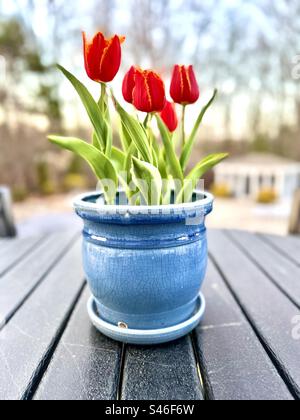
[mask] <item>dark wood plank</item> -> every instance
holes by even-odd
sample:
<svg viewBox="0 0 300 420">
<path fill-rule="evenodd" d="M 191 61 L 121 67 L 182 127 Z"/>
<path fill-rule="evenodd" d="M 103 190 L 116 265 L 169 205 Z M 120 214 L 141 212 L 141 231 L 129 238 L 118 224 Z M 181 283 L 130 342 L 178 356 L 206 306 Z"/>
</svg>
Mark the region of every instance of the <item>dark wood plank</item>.
<svg viewBox="0 0 300 420">
<path fill-rule="evenodd" d="M 64 232 L 62 233 L 49 235 L 47 239 L 39 246 L 34 248 L 31 253 L 5 275 L 0 280 L 0 321 L 1 325 L 10 319 L 12 315 L 28 296 L 31 292 L 45 277 L 48 272 L 58 259 L 62 258 L 66 251 L 74 241 L 75 237 L 80 237 L 73 232 Z"/>
<path fill-rule="evenodd" d="M 81 292 L 84 284 L 84 276 L 81 259 L 81 241 L 78 240 L 65 256 L 48 275 L 44 282 L 40 285 L 0 333 L 0 400 L 14 400 L 28 397 L 35 386 L 41 373 L 46 365 L 53 346 L 60 335 Z"/>
<path fill-rule="evenodd" d="M 247 232 L 231 231 L 229 234 L 250 257 L 267 275 L 271 277 L 278 287 L 282 289 L 300 309 L 300 267 L 298 267 L 283 255 L 257 236 Z"/>
<path fill-rule="evenodd" d="M 203 290 L 207 304 L 207 309 L 205 317 L 202 323 L 196 331 L 196 347 L 198 351 L 202 374 L 208 399 L 223 400 L 288 400 L 293 398 L 286 386 L 238 305 L 215 267 L 210 262 Z"/>
<path fill-rule="evenodd" d="M 262 271 L 257 265 L 250 260 L 242 250 L 224 233 L 216 231 L 211 231 L 209 237 L 209 248 L 214 261 L 216 262 L 221 272 L 251 324 L 260 338 L 274 363 L 295 397 L 300 398 L 300 375 L 299 352 L 299 342 L 294 339 L 292 333 L 294 326 L 292 322 L 295 316 L 299 314 L 299 310 L 278 288 Z M 258 254 L 261 249 L 257 249 Z"/>
<path fill-rule="evenodd" d="M 39 400 L 114 400 L 117 398 L 118 386 L 118 381 L 120 373 L 121 355 L 121 345 L 105 337 L 101 334 L 92 326 L 87 313 L 86 306 L 88 298 L 91 294 L 87 288 L 77 306 L 76 310 L 73 315 L 52 359 L 51 363 L 39 387 L 34 399 Z"/>
<path fill-rule="evenodd" d="M 258 235 L 263 239 L 274 247 L 281 253 L 296 264 L 300 266 L 300 236 L 294 236 L 296 237 L 289 236 L 285 237 L 281 236 L 269 235 Z"/>
<path fill-rule="evenodd" d="M 37 235 L 39 236 L 19 239 L 9 240 L 4 242 L 4 246 L 0 248 L 0 278 L 6 272 L 13 267 L 23 258 L 39 244 L 45 238 L 41 235 Z"/>
<path fill-rule="evenodd" d="M 120 397 L 124 400 L 203 400 L 200 379 L 197 372 L 196 362 L 190 337 L 187 337 L 174 343 L 152 347 L 144 347 L 128 346 L 125 359 L 122 392 Z"/>
</svg>

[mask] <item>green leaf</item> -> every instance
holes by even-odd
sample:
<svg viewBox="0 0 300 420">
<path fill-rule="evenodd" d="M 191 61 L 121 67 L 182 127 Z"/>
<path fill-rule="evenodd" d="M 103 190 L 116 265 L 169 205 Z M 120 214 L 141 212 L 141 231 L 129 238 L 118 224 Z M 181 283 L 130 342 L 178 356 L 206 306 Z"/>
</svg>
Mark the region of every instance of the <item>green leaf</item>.
<svg viewBox="0 0 300 420">
<path fill-rule="evenodd" d="M 126 156 L 122 151 L 115 147 L 112 147 L 111 158 L 112 163 L 113 163 L 115 168 L 118 173 L 124 170 L 124 168 Z"/>
<path fill-rule="evenodd" d="M 159 156 L 159 170 L 162 178 L 164 179 L 168 179 L 168 171 L 167 169 L 168 165 L 166 159 L 166 155 L 165 150 L 163 147 L 160 151 Z"/>
<path fill-rule="evenodd" d="M 159 161 L 159 156 L 162 148 L 160 147 L 155 135 L 156 134 L 154 134 L 152 129 L 150 129 L 150 131 L 152 139 L 151 144 L 152 144 L 152 148 L 153 148 L 156 155 L 156 157 Z"/>
<path fill-rule="evenodd" d="M 147 136 L 146 132 L 141 126 L 138 120 L 133 117 L 124 110 L 114 97 L 115 105 L 118 113 L 120 116 L 122 123 L 124 129 L 131 142 L 133 142 L 140 153 L 144 161 L 151 163 L 153 162 L 152 157 L 152 153 Z"/>
<path fill-rule="evenodd" d="M 131 145 L 132 143 L 131 138 L 125 128 L 122 122 L 121 121 L 120 134 L 120 138 L 123 150 L 126 153 Z"/>
<path fill-rule="evenodd" d="M 103 137 L 105 140 L 106 145 L 105 149 L 105 153 L 108 158 L 112 157 L 111 156 L 112 150 L 113 137 L 113 133 L 112 128 L 109 122 L 105 119 L 104 123 L 105 125 L 103 133 Z M 95 131 L 94 130 L 93 137 L 93 143 L 92 141 L 93 146 L 102 151 L 102 146 Z"/>
<path fill-rule="evenodd" d="M 108 158 L 110 158 L 112 153 L 113 136 L 113 132 L 112 127 L 110 122 L 105 120 L 105 128 L 104 133 L 106 140 L 106 144 L 105 153 Z"/>
<path fill-rule="evenodd" d="M 210 100 L 204 107 L 201 111 L 198 118 L 196 122 L 193 130 L 182 152 L 182 154 L 180 159 L 181 167 L 184 172 L 189 162 L 195 143 L 197 134 L 204 117 L 207 111 L 213 103 L 217 95 L 218 91 L 215 89 L 212 97 Z"/>
<path fill-rule="evenodd" d="M 170 177 L 168 178 L 164 178 L 163 185 L 163 189 L 162 193 L 163 197 L 162 202 L 163 205 L 169 205 L 171 204 L 171 200 L 172 194 L 174 190 L 174 182 L 172 178 Z"/>
<path fill-rule="evenodd" d="M 71 83 L 77 92 L 80 97 L 90 119 L 93 126 L 98 140 L 100 145 L 101 151 L 105 151 L 106 147 L 106 125 L 100 110 L 99 106 L 87 89 L 80 81 L 63 67 L 59 65 L 57 66 Z M 94 145 L 97 143 L 95 141 Z"/>
<path fill-rule="evenodd" d="M 92 139 L 92 143 L 94 147 L 101 151 L 101 144 L 95 131 L 93 133 Z"/>
<path fill-rule="evenodd" d="M 98 149 L 82 140 L 75 138 L 70 138 L 55 136 L 49 136 L 48 138 L 53 144 L 57 145 L 62 148 L 70 151 L 76 154 L 84 159 L 90 166 L 100 182 L 104 180 L 111 180 L 114 187 L 111 191 L 105 192 L 106 199 L 109 204 L 113 204 L 115 201 L 116 193 L 118 185 L 118 177 L 115 169 L 113 165 L 107 157 L 101 152 Z"/>
<path fill-rule="evenodd" d="M 185 185 L 178 196 L 176 202 L 181 204 L 184 200 L 187 202 L 191 201 L 192 197 L 193 191 L 196 187 L 199 181 L 207 171 L 211 169 L 229 156 L 230 155 L 223 153 L 225 154 L 213 154 L 208 156 L 196 165 L 196 167 L 190 172 L 185 181 Z"/>
<path fill-rule="evenodd" d="M 135 184 L 139 189 L 147 205 L 161 205 L 162 184 L 162 180 L 159 172 L 157 168 L 147 162 L 144 162 L 134 157 L 132 159 L 132 177 Z"/>
<path fill-rule="evenodd" d="M 128 174 L 131 178 L 130 172 L 132 164 L 132 157 L 136 155 L 137 150 L 134 143 L 132 143 L 129 147 L 127 152 L 124 164 L 124 168 L 128 173 Z"/>
<path fill-rule="evenodd" d="M 159 166 L 159 159 L 160 149 L 155 135 L 152 129 L 148 126 L 146 130 L 148 137 L 150 140 L 150 145 L 152 153 L 153 165 L 158 168 Z"/>
<path fill-rule="evenodd" d="M 129 147 L 127 152 L 126 155 L 124 153 L 124 159 L 123 166 L 121 172 L 119 175 L 120 182 L 121 182 L 123 187 L 130 202 L 131 198 L 134 194 L 135 192 L 131 191 L 130 189 L 130 185 L 132 182 L 131 168 L 132 166 L 132 158 L 136 153 L 136 148 L 133 142 Z"/>
<path fill-rule="evenodd" d="M 184 177 L 182 169 L 178 158 L 176 154 L 172 140 L 171 134 L 170 134 L 165 125 L 159 116 L 157 115 L 156 117 L 158 125 L 159 131 L 160 131 L 165 150 L 166 154 L 166 158 L 169 165 L 171 174 L 174 178 L 175 179 L 180 181 L 183 182 Z"/>
</svg>

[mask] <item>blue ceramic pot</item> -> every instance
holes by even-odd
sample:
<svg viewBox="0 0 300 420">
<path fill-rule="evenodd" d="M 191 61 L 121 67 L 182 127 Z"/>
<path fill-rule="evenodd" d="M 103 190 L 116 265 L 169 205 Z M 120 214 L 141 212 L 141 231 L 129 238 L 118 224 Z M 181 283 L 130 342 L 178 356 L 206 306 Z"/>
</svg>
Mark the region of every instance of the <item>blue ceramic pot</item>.
<svg viewBox="0 0 300 420">
<path fill-rule="evenodd" d="M 194 317 L 199 305 L 199 297 L 207 266 L 207 241 L 205 223 L 205 218 L 213 209 L 213 196 L 195 191 L 194 202 L 188 204 L 153 207 L 106 206 L 100 194 L 87 194 L 78 198 L 75 202 L 76 213 L 84 220 L 83 263 L 88 282 L 94 298 L 95 306 L 102 321 L 108 325 L 136 331 L 155 331 L 168 329 L 186 322 Z M 122 336 L 110 335 L 114 338 L 126 341 Z M 130 342 L 142 342 L 131 338 Z M 181 335 L 177 333 L 176 338 Z"/>
</svg>

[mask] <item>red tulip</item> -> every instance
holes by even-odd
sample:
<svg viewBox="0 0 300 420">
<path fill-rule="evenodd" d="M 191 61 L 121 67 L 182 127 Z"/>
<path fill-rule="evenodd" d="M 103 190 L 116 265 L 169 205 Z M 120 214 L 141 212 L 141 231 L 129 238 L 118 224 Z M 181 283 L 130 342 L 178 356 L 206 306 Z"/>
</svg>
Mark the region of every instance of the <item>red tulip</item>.
<svg viewBox="0 0 300 420">
<path fill-rule="evenodd" d="M 136 67 L 132 67 L 126 75 L 123 82 L 123 95 L 125 100 L 135 106 L 137 110 L 147 113 L 160 112 L 163 110 L 166 101 L 164 81 L 156 73 L 150 70 L 144 71 Z"/>
<path fill-rule="evenodd" d="M 174 132 L 177 129 L 178 125 L 178 119 L 175 107 L 175 104 L 168 101 L 167 101 L 163 110 L 160 115 L 165 124 L 169 130 L 170 132 Z"/>
<path fill-rule="evenodd" d="M 116 35 L 110 39 L 106 39 L 102 33 L 97 33 L 89 43 L 85 33 L 83 33 L 84 55 L 86 72 L 91 79 L 97 82 L 101 82 L 106 83 L 111 81 L 114 79 L 120 68 L 121 62 L 121 44 L 125 41 L 125 37 L 120 37 Z"/>
<path fill-rule="evenodd" d="M 174 68 L 171 85 L 170 93 L 172 98 L 174 102 L 182 105 L 186 105 L 193 104 L 199 99 L 200 93 L 199 86 L 197 82 L 193 67 L 194 66 L 182 66 L 176 65 Z"/>
</svg>

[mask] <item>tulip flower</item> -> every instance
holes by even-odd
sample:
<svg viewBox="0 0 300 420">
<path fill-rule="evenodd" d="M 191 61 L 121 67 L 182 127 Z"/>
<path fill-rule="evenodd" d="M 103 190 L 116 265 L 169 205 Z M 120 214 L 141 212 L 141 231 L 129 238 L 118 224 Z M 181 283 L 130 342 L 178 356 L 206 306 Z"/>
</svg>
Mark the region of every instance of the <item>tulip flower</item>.
<svg viewBox="0 0 300 420">
<path fill-rule="evenodd" d="M 125 37 L 120 37 L 116 35 L 110 39 L 106 39 L 103 34 L 98 32 L 90 42 L 88 41 L 85 33 L 83 33 L 84 54 L 85 66 L 88 76 L 94 81 L 101 83 L 106 83 L 110 82 L 114 79 L 120 68 L 121 62 L 121 44 L 125 41 Z"/>
<path fill-rule="evenodd" d="M 123 82 L 123 96 L 126 101 L 133 104 L 137 110 L 147 113 L 161 112 L 165 105 L 166 99 L 164 82 L 156 73 L 150 70 L 142 70 L 136 67 L 132 67 L 126 75 Z"/>
<path fill-rule="evenodd" d="M 139 70 L 136 74 L 135 79 L 135 87 L 133 91 L 133 103 L 136 108 L 140 111 L 149 113 L 160 112 L 162 111 L 165 105 L 166 99 L 164 82 L 162 80 L 157 74 L 152 71 L 143 71 Z"/>
<path fill-rule="evenodd" d="M 171 96 L 175 103 L 177 103 L 183 106 L 182 119 L 182 147 L 185 148 L 185 116 L 186 106 L 195 103 L 199 99 L 200 93 L 199 86 L 197 82 L 193 67 L 194 66 L 183 66 L 177 65 L 174 67 L 171 84 L 170 91 Z"/>
<path fill-rule="evenodd" d="M 178 124 L 178 119 L 175 107 L 175 103 L 170 103 L 172 102 L 167 101 L 163 110 L 160 115 L 163 121 L 171 133 L 172 133 L 177 130 Z"/>
<path fill-rule="evenodd" d="M 195 103 L 199 99 L 200 93 L 199 86 L 197 82 L 193 67 L 194 66 L 183 66 L 175 65 L 173 72 L 170 91 L 171 96 L 175 103 L 180 104 L 184 106 Z"/>
</svg>

